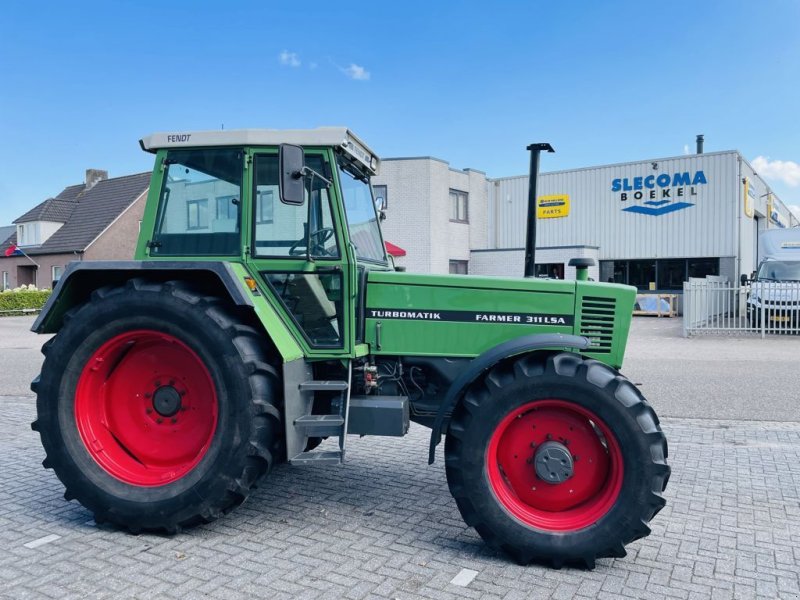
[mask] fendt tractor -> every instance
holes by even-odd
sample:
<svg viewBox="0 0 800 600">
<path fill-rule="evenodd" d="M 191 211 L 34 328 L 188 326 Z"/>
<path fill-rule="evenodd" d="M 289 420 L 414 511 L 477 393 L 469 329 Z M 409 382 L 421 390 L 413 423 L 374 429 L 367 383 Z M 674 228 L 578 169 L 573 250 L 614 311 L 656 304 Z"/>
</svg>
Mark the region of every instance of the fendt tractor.
<svg viewBox="0 0 800 600">
<path fill-rule="evenodd" d="M 45 465 L 64 483 L 66 500 L 77 499 L 96 519 L 131 531 L 173 532 L 217 519 L 241 504 L 276 464 L 332 466 L 345 460 L 347 435 L 405 436 L 412 421 L 430 428 L 429 463 L 444 435 L 445 476 L 463 519 L 491 545 L 522 563 L 576 564 L 591 568 L 598 557 L 624 557 L 626 544 L 650 534 L 649 522 L 665 504 L 663 494 L 669 475 L 666 441 L 654 412 L 635 385 L 620 374 L 635 296 L 634 287 L 588 281 L 585 264 L 578 262 L 578 281 L 407 273 L 388 258 L 380 228 L 383 211 L 375 203 L 370 180 L 379 170 L 379 157 L 345 127 L 308 130 L 252 130 L 153 134 L 140 141 L 142 148 L 156 157 L 134 261 L 71 262 L 33 327 L 34 332 L 57 334 L 43 345 L 43 370 L 33 383 L 39 415 L 31 427 L 39 432 L 46 454 Z"/>
</svg>

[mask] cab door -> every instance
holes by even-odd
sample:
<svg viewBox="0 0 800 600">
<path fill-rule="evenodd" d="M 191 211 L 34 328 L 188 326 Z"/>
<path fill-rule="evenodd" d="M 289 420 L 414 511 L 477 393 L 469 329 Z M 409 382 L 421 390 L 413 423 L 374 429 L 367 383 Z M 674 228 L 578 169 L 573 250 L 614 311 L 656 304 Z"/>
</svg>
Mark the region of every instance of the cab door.
<svg viewBox="0 0 800 600">
<path fill-rule="evenodd" d="M 283 204 L 280 199 L 278 159 L 278 149 L 248 150 L 250 212 L 249 268 L 266 297 L 283 318 L 308 357 L 323 357 L 353 355 L 354 284 L 348 267 L 350 250 L 345 242 L 344 221 L 336 199 L 336 186 L 328 183 L 335 177 L 330 153 L 326 150 L 305 150 L 305 165 L 323 176 L 327 181 L 315 176 L 306 177 L 305 202 L 301 205 Z"/>
</svg>

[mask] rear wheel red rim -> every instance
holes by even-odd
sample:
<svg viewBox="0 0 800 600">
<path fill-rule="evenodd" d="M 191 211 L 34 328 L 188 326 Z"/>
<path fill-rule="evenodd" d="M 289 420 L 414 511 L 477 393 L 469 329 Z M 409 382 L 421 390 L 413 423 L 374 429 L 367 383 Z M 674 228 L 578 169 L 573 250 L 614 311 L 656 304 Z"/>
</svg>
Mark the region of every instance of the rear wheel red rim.
<svg viewBox="0 0 800 600">
<path fill-rule="evenodd" d="M 624 464 L 618 441 L 606 424 L 593 412 L 573 402 L 554 399 L 544 399 L 530 402 L 514 409 L 499 424 L 490 438 L 486 459 L 487 476 L 494 495 L 510 514 L 528 526 L 548 531 L 573 531 L 585 528 L 595 523 L 611 510 L 618 498 L 622 485 Z M 538 476 L 533 464 L 537 447 L 550 441 L 562 444 L 572 456 L 574 462 L 572 476 L 560 483 L 549 483 Z"/>
<path fill-rule="evenodd" d="M 115 336 L 100 346 L 91 356 L 83 368 L 76 387 L 75 416 L 78 431 L 87 451 L 98 465 L 115 478 L 129 484 L 148 487 L 166 485 L 183 477 L 199 463 L 208 451 L 217 426 L 218 402 L 213 380 L 204 363 L 194 351 L 174 336 L 153 330 L 134 330 Z"/>
</svg>

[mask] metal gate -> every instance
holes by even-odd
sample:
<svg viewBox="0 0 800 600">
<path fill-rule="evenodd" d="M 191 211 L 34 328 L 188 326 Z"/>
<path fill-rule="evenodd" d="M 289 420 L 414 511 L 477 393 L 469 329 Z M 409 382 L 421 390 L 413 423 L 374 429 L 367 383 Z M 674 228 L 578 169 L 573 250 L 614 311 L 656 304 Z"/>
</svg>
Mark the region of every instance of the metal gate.
<svg viewBox="0 0 800 600">
<path fill-rule="evenodd" d="M 718 277 L 710 277 L 703 279 L 690 278 L 684 285 L 683 310 L 683 327 L 685 336 L 709 333 L 745 335 L 750 334 L 764 337 L 768 334 L 800 334 L 800 282 L 755 281 L 743 286 L 732 285 L 729 281 Z"/>
</svg>

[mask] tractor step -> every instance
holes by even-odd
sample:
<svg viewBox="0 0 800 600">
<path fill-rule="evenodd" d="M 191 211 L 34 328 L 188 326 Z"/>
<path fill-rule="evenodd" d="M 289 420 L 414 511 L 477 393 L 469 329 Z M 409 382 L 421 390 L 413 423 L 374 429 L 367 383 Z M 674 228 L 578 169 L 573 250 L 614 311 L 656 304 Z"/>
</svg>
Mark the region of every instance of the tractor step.
<svg viewBox="0 0 800 600">
<path fill-rule="evenodd" d="M 296 465 L 323 464 L 340 464 L 342 461 L 342 453 L 339 449 L 332 451 L 318 451 L 304 452 L 298 455 L 291 460 L 291 464 Z"/>
<path fill-rule="evenodd" d="M 336 436 L 340 435 L 345 421 L 342 416 L 334 414 L 326 414 L 322 415 L 306 414 L 296 419 L 294 423 L 296 427 L 305 429 L 307 435 L 319 437 Z"/>
<path fill-rule="evenodd" d="M 348 389 L 349 385 L 347 381 L 331 380 L 312 380 L 303 382 L 298 385 L 301 392 L 314 391 L 344 391 Z"/>
</svg>

